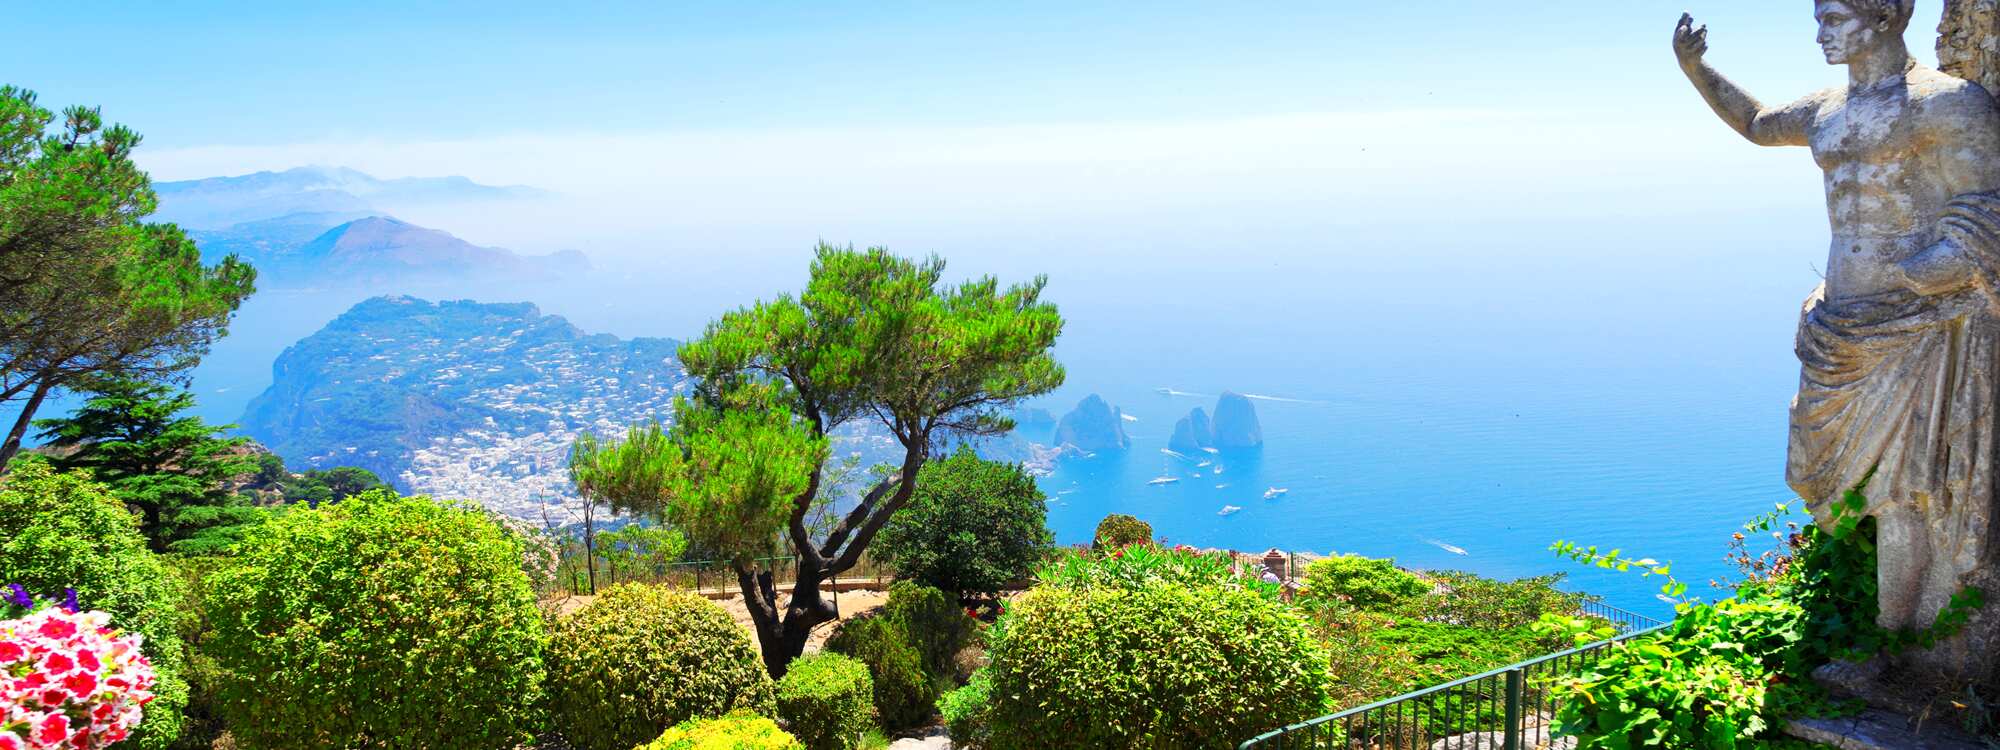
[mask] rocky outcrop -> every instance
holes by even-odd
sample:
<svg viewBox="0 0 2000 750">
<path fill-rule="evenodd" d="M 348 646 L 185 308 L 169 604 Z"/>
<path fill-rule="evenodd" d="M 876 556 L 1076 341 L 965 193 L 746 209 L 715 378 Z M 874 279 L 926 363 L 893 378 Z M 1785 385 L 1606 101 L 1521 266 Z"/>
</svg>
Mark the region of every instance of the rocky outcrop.
<svg viewBox="0 0 2000 750">
<path fill-rule="evenodd" d="M 1264 442 L 1260 424 L 1253 405 L 1245 396 L 1232 392 L 1224 392 L 1218 400 L 1213 424 L 1214 438 L 1214 447 L 1224 450 L 1236 450 L 1262 448 Z"/>
<path fill-rule="evenodd" d="M 1110 405 L 1095 393 L 1082 400 L 1076 408 L 1063 416 L 1058 424 L 1054 441 L 1057 446 L 1072 445 L 1085 451 L 1121 450 L 1129 447 L 1130 441 L 1123 429 L 1123 416 L 1120 410 Z"/>
<path fill-rule="evenodd" d="M 1207 413 L 1198 407 L 1191 411 L 1189 415 L 1177 421 L 1168 448 L 1181 453 L 1191 455 L 1201 450 L 1215 447 L 1213 428 Z"/>
</svg>

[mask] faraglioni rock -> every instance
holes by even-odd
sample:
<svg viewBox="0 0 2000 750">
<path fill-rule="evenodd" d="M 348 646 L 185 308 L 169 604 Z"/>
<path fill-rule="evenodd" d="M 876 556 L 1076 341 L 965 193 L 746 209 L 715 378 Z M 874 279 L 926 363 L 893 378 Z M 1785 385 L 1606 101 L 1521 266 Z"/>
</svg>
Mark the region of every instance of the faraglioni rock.
<svg viewBox="0 0 2000 750">
<path fill-rule="evenodd" d="M 1233 392 L 1224 392 L 1218 399 L 1213 425 L 1214 447 L 1224 450 L 1236 450 L 1261 448 L 1264 442 L 1260 424 L 1253 405 L 1247 397 Z"/>
<path fill-rule="evenodd" d="M 1057 446 L 1072 445 L 1085 451 L 1123 450 L 1131 444 L 1123 429 L 1123 416 L 1120 410 L 1110 405 L 1095 393 L 1082 400 L 1075 409 L 1063 416 L 1058 425 L 1054 441 Z"/>
<path fill-rule="evenodd" d="M 1204 410 L 1198 407 L 1191 411 L 1189 415 L 1177 421 L 1169 445 L 1170 449 L 1185 454 L 1192 454 L 1201 450 L 1215 447 L 1213 428 L 1208 416 Z"/>
</svg>

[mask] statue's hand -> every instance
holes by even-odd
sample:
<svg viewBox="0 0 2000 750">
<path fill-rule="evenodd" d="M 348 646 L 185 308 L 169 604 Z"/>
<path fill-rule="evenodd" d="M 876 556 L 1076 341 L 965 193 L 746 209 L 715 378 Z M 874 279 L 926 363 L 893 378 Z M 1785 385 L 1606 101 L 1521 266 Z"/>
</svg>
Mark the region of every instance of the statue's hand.
<svg viewBox="0 0 2000 750">
<path fill-rule="evenodd" d="M 1691 14 L 1684 13 L 1677 24 L 1674 34 L 1673 49 L 1683 69 L 1690 69 L 1699 63 L 1707 50 L 1707 27 L 1704 25 L 1697 28 Z"/>
</svg>

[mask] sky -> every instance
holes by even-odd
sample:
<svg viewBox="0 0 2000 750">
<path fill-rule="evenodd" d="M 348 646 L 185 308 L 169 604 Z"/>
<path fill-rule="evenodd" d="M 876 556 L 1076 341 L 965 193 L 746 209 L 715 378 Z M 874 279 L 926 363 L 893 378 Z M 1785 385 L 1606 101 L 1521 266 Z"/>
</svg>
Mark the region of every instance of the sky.
<svg viewBox="0 0 2000 750">
<path fill-rule="evenodd" d="M 384 177 L 459 173 L 487 183 L 537 185 L 569 198 L 533 210 L 412 217 L 480 242 L 536 251 L 575 247 L 599 257 L 686 263 L 701 256 L 774 257 L 793 263 L 814 239 L 920 246 L 1010 272 L 1057 260 L 1084 243 L 1117 260 L 1193 257 L 1228 242 L 1255 242 L 1282 259 L 1286 237 L 1436 231 L 1438 240 L 1633 215 L 1815 215 L 1817 177 L 1803 154 L 1751 149 L 1710 116 L 1675 68 L 1667 40 L 1684 3 L 1578 1 L 1283 4 L 1105 3 L 414 3 L 364 1 L 339 3 L 105 3 L 86 13 L 43 1 L 9 11 L 18 32 L 0 52 L 0 78 L 40 91 L 46 104 L 91 103 L 148 137 L 139 159 L 160 179 L 185 179 L 311 164 L 350 166 Z M 1769 101 L 1781 101 L 1842 80 L 1817 54 L 1810 3 L 1708 2 L 1687 7 L 1713 28 L 1711 60 Z M 1923 1 L 1911 45 L 1927 61 L 1938 0 Z"/>
</svg>

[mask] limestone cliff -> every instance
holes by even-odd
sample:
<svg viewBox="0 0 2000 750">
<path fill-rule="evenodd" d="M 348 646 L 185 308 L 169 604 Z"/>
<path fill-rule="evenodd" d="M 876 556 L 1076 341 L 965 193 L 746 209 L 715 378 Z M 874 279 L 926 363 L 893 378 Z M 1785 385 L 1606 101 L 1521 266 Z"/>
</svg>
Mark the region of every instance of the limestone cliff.
<svg viewBox="0 0 2000 750">
<path fill-rule="evenodd" d="M 1253 405 L 1249 399 L 1233 392 L 1224 392 L 1218 400 L 1213 424 L 1215 448 L 1224 450 L 1261 448 L 1264 442 L 1259 421 Z"/>
<path fill-rule="evenodd" d="M 1091 394 L 1080 402 L 1077 408 L 1064 415 L 1058 424 L 1054 441 L 1057 446 L 1072 445 L 1085 451 L 1121 450 L 1128 447 L 1130 442 L 1123 429 L 1123 413 L 1095 394 Z"/>
</svg>

